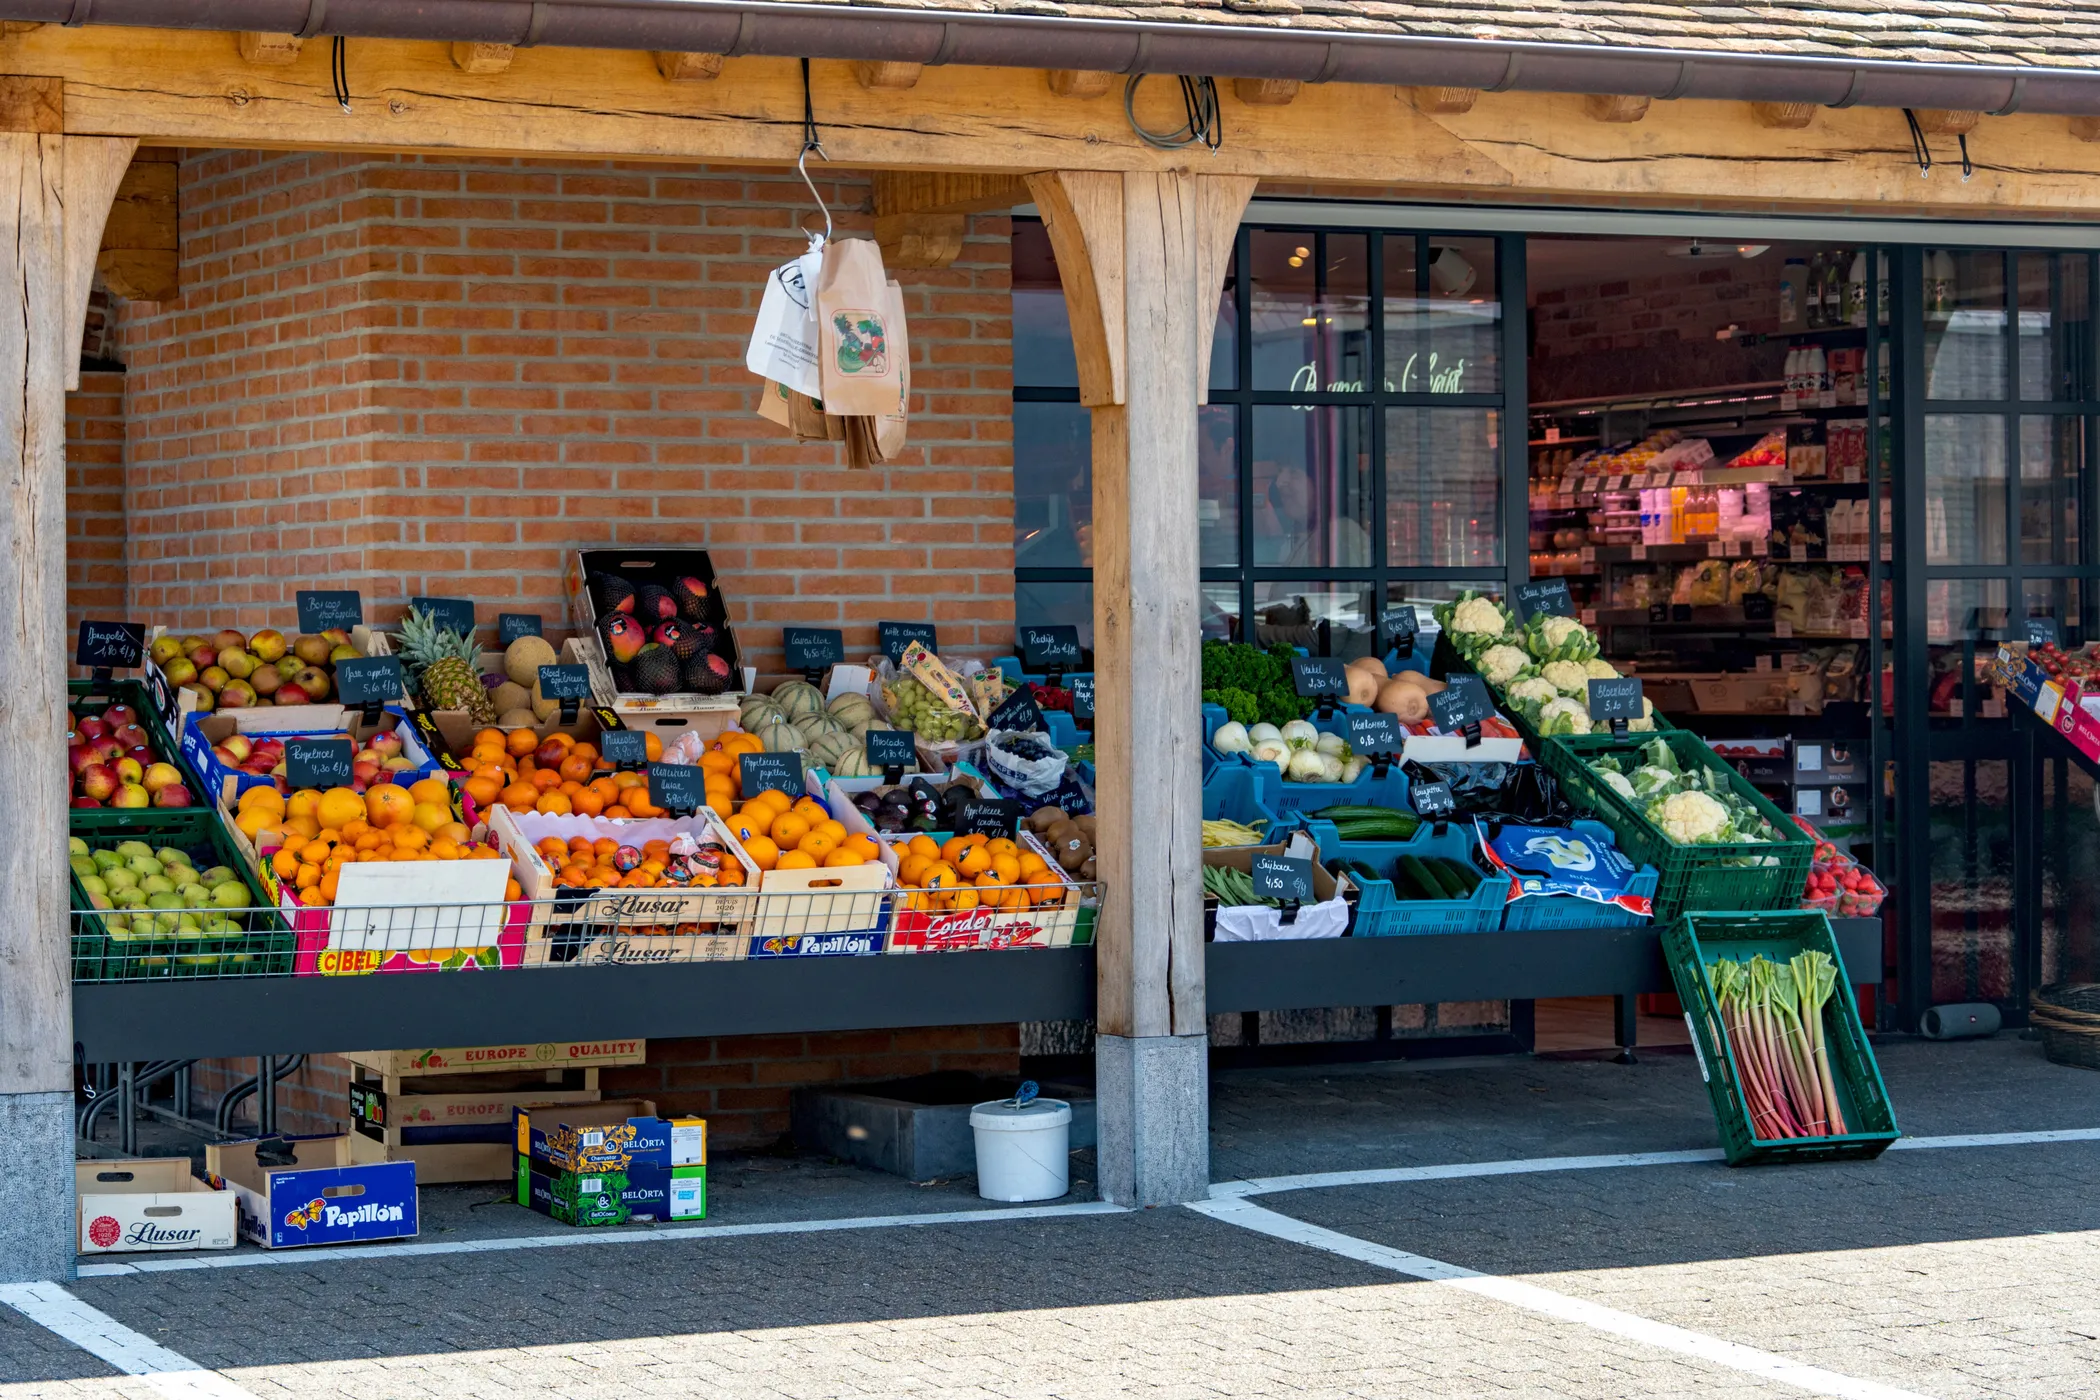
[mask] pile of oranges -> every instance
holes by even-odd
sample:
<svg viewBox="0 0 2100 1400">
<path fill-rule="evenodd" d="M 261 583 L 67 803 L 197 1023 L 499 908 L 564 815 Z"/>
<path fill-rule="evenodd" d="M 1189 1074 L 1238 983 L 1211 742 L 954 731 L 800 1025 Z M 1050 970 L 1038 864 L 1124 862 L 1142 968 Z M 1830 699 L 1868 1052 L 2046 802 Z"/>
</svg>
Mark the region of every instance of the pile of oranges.
<svg viewBox="0 0 2100 1400">
<path fill-rule="evenodd" d="M 980 834 L 953 837 L 940 844 L 924 833 L 913 836 L 900 852 L 899 882 L 923 892 L 903 897 L 906 910 L 941 911 L 983 909 L 1011 912 L 1062 905 L 1066 893 L 1064 884 L 1041 856 L 1006 838 L 988 838 Z"/>
<path fill-rule="evenodd" d="M 615 865 L 623 844 L 613 838 L 578 835 L 565 841 L 557 835 L 543 838 L 534 849 L 555 873 L 556 886 L 567 888 L 705 888 L 742 887 L 746 872 L 733 855 L 725 851 L 717 871 L 693 876 L 684 880 L 669 878 L 666 873 L 673 863 L 670 842 L 659 839 L 644 842 L 637 848 L 642 860 L 624 873 Z"/>
<path fill-rule="evenodd" d="M 297 790 L 288 799 L 272 787 L 258 786 L 243 792 L 237 802 L 236 825 L 262 848 L 277 847 L 269 859 L 272 872 L 303 907 L 327 907 L 335 900 L 341 868 L 353 862 L 392 862 L 502 858 L 498 849 L 473 839 L 451 810 L 449 785 L 442 779 L 426 778 L 406 787 L 381 783 L 360 794 L 347 787 Z M 517 880 L 508 880 L 505 899 L 518 899 L 521 893 Z"/>
<path fill-rule="evenodd" d="M 764 746 L 757 736 L 740 730 L 728 730 L 717 737 L 703 752 L 698 766 L 703 770 L 707 804 L 720 814 L 732 811 L 743 796 L 740 758 L 743 754 L 764 752 Z"/>
<path fill-rule="evenodd" d="M 820 804 L 806 796 L 793 800 L 777 789 L 767 789 L 743 804 L 726 824 L 761 871 L 860 866 L 880 859 L 880 850 L 873 838 L 863 833 L 851 833 Z"/>
<path fill-rule="evenodd" d="M 666 812 L 649 801 L 646 779 L 636 772 L 611 772 L 595 745 L 558 732 L 542 738 L 532 730 L 485 728 L 477 731 L 465 765 L 468 775 L 462 787 L 483 812 L 496 805 L 518 812 L 619 818 L 663 816 Z M 664 752 L 660 738 L 645 731 L 647 758 L 658 761 Z"/>
</svg>

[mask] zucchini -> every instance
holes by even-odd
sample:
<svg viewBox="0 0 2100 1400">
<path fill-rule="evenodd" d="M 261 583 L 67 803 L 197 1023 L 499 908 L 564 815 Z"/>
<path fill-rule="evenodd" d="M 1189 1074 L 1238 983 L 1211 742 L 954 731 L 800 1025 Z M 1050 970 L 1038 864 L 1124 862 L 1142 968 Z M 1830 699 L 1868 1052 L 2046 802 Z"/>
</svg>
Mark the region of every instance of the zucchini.
<svg viewBox="0 0 2100 1400">
<path fill-rule="evenodd" d="M 1403 841 L 1411 839 L 1420 826 L 1420 820 L 1414 814 L 1394 809 L 1378 807 L 1342 806 L 1324 809 L 1317 814 L 1319 818 L 1334 823 L 1339 837 L 1345 841 Z"/>
<path fill-rule="evenodd" d="M 1398 864 L 1398 871 L 1406 876 L 1406 883 L 1411 887 L 1407 897 L 1414 899 L 1440 900 L 1448 897 L 1432 869 L 1419 857 L 1409 855 L 1401 858 Z"/>
<path fill-rule="evenodd" d="M 1435 868 L 1446 884 L 1453 892 L 1453 897 L 1462 899 L 1470 897 L 1479 884 L 1479 877 L 1466 864 L 1451 858 L 1439 858 L 1435 863 Z"/>
</svg>

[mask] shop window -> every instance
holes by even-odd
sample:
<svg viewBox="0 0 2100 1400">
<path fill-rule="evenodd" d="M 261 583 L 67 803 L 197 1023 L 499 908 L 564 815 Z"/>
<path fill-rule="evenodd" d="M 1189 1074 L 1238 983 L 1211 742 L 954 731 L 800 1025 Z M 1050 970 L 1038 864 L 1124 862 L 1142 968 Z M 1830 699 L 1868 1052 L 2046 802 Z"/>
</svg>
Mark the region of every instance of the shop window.
<svg viewBox="0 0 2100 1400">
<path fill-rule="evenodd" d="M 1227 582 L 1207 582 L 1202 585 L 1200 631 L 1203 640 L 1243 641 L 1241 589 L 1237 581 Z"/>
<path fill-rule="evenodd" d="M 2002 579 L 1929 579 L 1925 585 L 1929 673 L 1927 707 L 1928 715 L 1970 718 L 1981 717 L 1978 703 L 1990 694 L 1980 675 L 1980 666 L 1991 657 L 2009 625 L 2007 581 Z"/>
<path fill-rule="evenodd" d="M 1995 400 L 2005 397 L 2007 306 L 2005 275 L 2006 254 L 1996 251 L 1953 251 L 1935 248 L 1924 253 L 1924 367 L 1927 398 L 1941 400 Z"/>
<path fill-rule="evenodd" d="M 1060 581 L 1020 581 L 1015 586 L 1015 621 L 1017 626 L 1070 624 L 1076 626 L 1082 647 L 1090 651 L 1093 645 L 1093 624 L 1092 585 L 1088 582 Z"/>
<path fill-rule="evenodd" d="M 2034 565 L 2073 565 L 2080 562 L 2080 519 L 2086 427 L 2083 418 L 2025 416 L 2020 421 L 2019 519 L 2022 563 Z"/>
<path fill-rule="evenodd" d="M 2018 255 L 2019 316 L 2018 343 L 2020 398 L 2026 401 L 2074 402 L 2087 396 L 2091 387 L 2092 323 L 2087 255 L 2027 253 Z"/>
<path fill-rule="evenodd" d="M 1210 405 L 1199 410 L 1198 433 L 1198 495 L 1200 564 L 1204 567 L 1236 567 L 1240 562 L 1239 462 L 1235 410 L 1231 405 Z"/>
<path fill-rule="evenodd" d="M 2087 638 L 2081 607 L 2081 581 L 2074 578 L 2053 578 L 2039 579 L 2030 577 L 2023 581 L 2021 617 L 2044 617 L 2056 619 L 2066 647 L 2076 645 Z M 2020 635 L 2015 624 L 2014 637 Z"/>
<path fill-rule="evenodd" d="M 1091 425 L 1089 412 L 1077 403 L 1020 401 L 1014 404 L 1014 460 L 1015 563 L 1017 569 L 1091 567 Z"/>
<path fill-rule="evenodd" d="M 1490 393 L 1500 391 L 1501 313 L 1494 242 L 1485 238 L 1428 238 L 1389 236 L 1383 240 L 1384 375 L 1386 392 L 1409 394 L 1436 393 Z"/>
<path fill-rule="evenodd" d="M 1361 582 L 1331 581 L 1258 581 L 1254 586 L 1254 640 L 1264 646 L 1280 643 L 1305 648 L 1309 653 L 1349 658 L 1371 654 L 1375 647 L 1375 591 Z"/>
<path fill-rule="evenodd" d="M 2094 783 L 2079 767 L 2054 753 L 2037 766 L 2041 792 L 2041 896 L 2038 923 L 2041 984 L 2100 981 L 2100 884 L 2090 877 L 2100 866 L 2100 816 L 2096 816 Z"/>
<path fill-rule="evenodd" d="M 1019 387 L 1076 389 L 1078 385 L 1076 359 L 1067 310 L 1047 231 L 1040 222 L 1023 220 L 1015 223 L 1012 245 L 1014 382 Z"/>
<path fill-rule="evenodd" d="M 1359 408 L 1258 406 L 1253 409 L 1254 563 L 1264 566 L 1368 568 L 1372 563 L 1370 525 L 1372 521 L 1368 411 Z"/>
<path fill-rule="evenodd" d="M 1385 458 L 1387 561 L 1393 567 L 1493 568 L 1502 565 L 1501 531 L 1503 467 L 1499 409 L 1479 408 L 1440 409 L 1390 408 L 1385 411 Z"/>
<path fill-rule="evenodd" d="M 2006 423 L 2002 416 L 1983 414 L 1946 415 L 1925 417 L 1925 527 L 1927 562 L 1933 565 L 1999 564 L 2006 561 Z"/>
<path fill-rule="evenodd" d="M 1255 230 L 1250 237 L 1253 389 L 1302 393 L 1365 393 L 1370 389 L 1369 236 L 1361 234 L 1315 234 Z"/>
<path fill-rule="evenodd" d="M 1932 910 L 1932 1001 L 2010 1000 L 2013 986 L 2013 859 L 2010 764 L 1996 760 L 1968 759 L 1930 763 L 1928 830 Z"/>
</svg>

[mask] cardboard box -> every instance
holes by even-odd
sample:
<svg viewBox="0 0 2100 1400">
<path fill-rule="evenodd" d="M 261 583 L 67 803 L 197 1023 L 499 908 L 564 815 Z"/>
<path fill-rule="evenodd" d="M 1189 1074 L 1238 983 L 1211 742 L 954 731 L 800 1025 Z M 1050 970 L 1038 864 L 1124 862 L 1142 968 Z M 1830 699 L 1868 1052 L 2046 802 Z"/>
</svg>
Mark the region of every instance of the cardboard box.
<svg viewBox="0 0 2100 1400">
<path fill-rule="evenodd" d="M 241 1236 L 270 1249 L 408 1238 L 418 1234 L 417 1182 L 414 1163 L 355 1163 L 349 1135 L 255 1139 L 206 1146 L 206 1163 L 211 1184 L 233 1190 L 238 1204 Z M 261 1159 L 258 1150 L 267 1147 L 292 1158 L 287 1165 Z"/>
<path fill-rule="evenodd" d="M 81 1254 L 234 1248 L 237 1242 L 237 1203 L 234 1194 L 194 1177 L 188 1158 L 102 1159 L 76 1162 L 76 1200 L 78 1249 Z"/>
<path fill-rule="evenodd" d="M 359 1162 L 409 1161 L 416 1165 L 419 1185 L 506 1180 L 511 1176 L 513 1111 L 520 1106 L 536 1108 L 593 1104 L 602 1097 L 596 1088 L 568 1089 L 545 1085 L 484 1093 L 389 1093 L 382 1085 L 353 1082 L 349 1087 L 352 1158 Z"/>
<path fill-rule="evenodd" d="M 523 1043 L 475 1047 L 378 1051 L 346 1051 L 341 1054 L 351 1065 L 384 1076 L 533 1071 L 643 1064 L 647 1056 L 647 1041 L 640 1039 Z"/>
<path fill-rule="evenodd" d="M 1017 839 L 1023 850 L 1033 850 L 1059 878 L 1063 891 L 1059 904 L 1034 906 L 1025 911 L 998 911 L 979 908 L 960 912 L 911 908 L 919 891 L 900 889 L 888 950 L 891 954 L 1013 948 L 1071 946 L 1080 924 L 1079 889 L 1033 834 L 1024 829 Z"/>
<path fill-rule="evenodd" d="M 265 887 L 277 889 L 279 911 L 295 935 L 294 975 L 323 976 L 470 970 L 520 966 L 535 907 L 527 901 L 503 899 L 511 867 L 501 860 L 359 862 L 343 868 L 333 906 L 304 907 L 278 882 L 266 858 L 260 867 Z"/>
<path fill-rule="evenodd" d="M 182 757 L 204 785 L 200 797 L 231 809 L 239 794 L 253 787 L 270 785 L 273 779 L 232 769 L 220 762 L 212 747 L 238 732 L 250 738 L 341 737 L 348 735 L 357 748 L 382 731 L 400 735 L 403 754 L 414 766 L 392 774 L 392 780 L 403 787 L 437 772 L 437 765 L 401 711 L 387 711 L 376 726 L 365 725 L 359 712 L 332 705 L 288 707 L 277 710 L 234 711 L 186 715 L 177 742 Z"/>
<path fill-rule="evenodd" d="M 464 771 L 465 761 L 473 746 L 473 735 L 487 726 L 471 722 L 465 711 L 453 710 L 436 711 L 416 710 L 409 715 L 419 743 L 439 767 L 456 772 Z M 577 722 L 566 725 L 557 722 L 534 726 L 534 732 L 542 742 L 556 733 L 597 746 L 606 724 L 592 705 L 584 704 L 579 709 Z"/>
<path fill-rule="evenodd" d="M 595 631 L 567 638 L 560 649 L 563 664 L 584 664 L 590 669 L 593 700 L 620 715 L 628 728 L 653 728 L 667 745 L 689 728 L 708 741 L 738 724 L 738 692 L 730 691 L 708 696 L 694 692 L 648 693 L 617 690 L 604 651 Z"/>
<path fill-rule="evenodd" d="M 758 869 L 712 809 L 702 809 L 696 816 L 629 819 L 520 813 L 499 807 L 490 811 L 489 834 L 509 858 L 525 899 L 535 903 L 531 934 L 532 940 L 564 938 L 571 944 L 612 937 L 687 936 L 741 932 L 756 914 Z M 576 836 L 609 837 L 635 847 L 654 839 L 670 839 L 683 834 L 718 843 L 741 865 L 745 878 L 739 886 L 690 889 L 682 887 L 590 890 L 562 889 L 555 884 L 555 873 L 534 847 L 550 835 L 566 841 Z"/>
<path fill-rule="evenodd" d="M 1797 786 L 1865 785 L 1869 782 L 1870 755 L 1865 748 L 1848 742 L 1796 741 L 1793 747 L 1793 768 L 1791 780 Z"/>
<path fill-rule="evenodd" d="M 528 1158 L 517 1158 L 517 1200 L 522 1206 L 574 1227 L 592 1227 L 623 1224 L 639 1218 L 667 1222 L 704 1219 L 706 1211 L 706 1166 L 698 1165 L 667 1170 L 639 1164 L 626 1170 L 577 1173 L 540 1171 Z"/>
<path fill-rule="evenodd" d="M 529 1158 L 538 1169 L 550 1172 L 626 1171 L 638 1164 L 667 1171 L 675 1167 L 706 1166 L 706 1120 L 695 1118 L 666 1119 L 656 1116 L 654 1103 L 647 1100 L 618 1100 L 592 1105 L 536 1111 L 518 1107 L 513 1113 L 515 1151 L 520 1158 Z"/>
</svg>

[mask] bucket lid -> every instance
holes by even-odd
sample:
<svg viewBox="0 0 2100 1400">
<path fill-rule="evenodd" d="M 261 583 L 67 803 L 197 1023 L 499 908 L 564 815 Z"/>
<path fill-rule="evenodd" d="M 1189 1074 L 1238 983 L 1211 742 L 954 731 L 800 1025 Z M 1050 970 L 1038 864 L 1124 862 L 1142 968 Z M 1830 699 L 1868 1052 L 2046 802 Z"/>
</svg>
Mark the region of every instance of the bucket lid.
<svg viewBox="0 0 2100 1400">
<path fill-rule="evenodd" d="M 971 1109 L 970 1122 L 973 1129 L 1010 1132 L 1028 1132 L 1069 1124 L 1072 1116 L 1070 1104 L 1060 1100 L 1038 1098 L 1018 1107 L 1010 1100 L 993 1101 L 977 1104 Z"/>
</svg>

